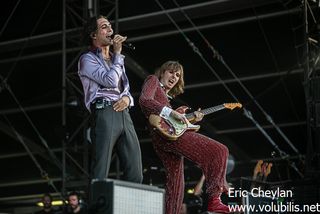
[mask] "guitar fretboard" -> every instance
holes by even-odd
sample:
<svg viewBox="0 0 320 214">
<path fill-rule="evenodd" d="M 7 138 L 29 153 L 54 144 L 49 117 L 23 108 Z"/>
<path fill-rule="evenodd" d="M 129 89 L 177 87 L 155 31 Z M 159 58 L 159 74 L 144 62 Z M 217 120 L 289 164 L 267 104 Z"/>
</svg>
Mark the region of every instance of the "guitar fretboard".
<svg viewBox="0 0 320 214">
<path fill-rule="evenodd" d="M 225 108 L 224 104 L 222 104 L 220 105 L 204 109 L 199 112 L 203 113 L 205 115 L 210 114 L 223 109 Z M 185 115 L 187 119 L 193 118 L 194 117 L 194 113 L 190 113 Z"/>
</svg>

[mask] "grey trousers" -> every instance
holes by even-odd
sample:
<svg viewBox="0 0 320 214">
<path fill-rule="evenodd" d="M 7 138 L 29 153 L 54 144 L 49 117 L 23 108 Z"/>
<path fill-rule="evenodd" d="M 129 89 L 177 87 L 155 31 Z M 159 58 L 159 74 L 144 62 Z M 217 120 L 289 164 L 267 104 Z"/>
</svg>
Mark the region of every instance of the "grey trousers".
<svg viewBox="0 0 320 214">
<path fill-rule="evenodd" d="M 141 151 L 138 140 L 128 108 L 121 112 L 117 112 L 113 110 L 112 106 L 107 106 L 103 109 L 99 109 L 92 112 L 94 118 L 92 122 L 91 137 L 93 144 L 93 152 L 92 173 L 93 179 L 104 179 L 108 177 L 113 149 L 115 149 L 120 161 L 120 166 L 123 173 L 122 180 L 138 183 L 142 183 L 143 178 L 142 171 Z"/>
</svg>

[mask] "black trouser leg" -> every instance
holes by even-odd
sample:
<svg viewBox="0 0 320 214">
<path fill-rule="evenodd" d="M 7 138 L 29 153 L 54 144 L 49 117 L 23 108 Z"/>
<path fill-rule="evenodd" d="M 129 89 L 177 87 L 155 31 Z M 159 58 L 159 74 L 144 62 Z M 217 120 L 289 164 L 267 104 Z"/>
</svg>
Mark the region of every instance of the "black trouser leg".
<svg viewBox="0 0 320 214">
<path fill-rule="evenodd" d="M 134 126 L 132 121 L 128 109 L 123 112 L 123 131 L 116 146 L 117 146 L 117 153 L 119 157 L 122 170 L 124 171 L 123 178 L 124 180 L 138 183 L 142 183 L 143 177 L 142 173 L 142 169 L 141 152 L 138 138 L 135 131 Z"/>
<path fill-rule="evenodd" d="M 108 106 L 103 109 L 95 111 L 95 120 L 93 130 L 92 128 L 94 141 L 93 144 L 94 144 L 93 169 L 93 178 L 104 179 L 108 177 L 110 165 L 112 154 L 112 150 L 121 132 L 122 125 L 120 121 L 122 117 L 119 117 L 119 113 L 114 111 L 111 106 Z"/>
</svg>

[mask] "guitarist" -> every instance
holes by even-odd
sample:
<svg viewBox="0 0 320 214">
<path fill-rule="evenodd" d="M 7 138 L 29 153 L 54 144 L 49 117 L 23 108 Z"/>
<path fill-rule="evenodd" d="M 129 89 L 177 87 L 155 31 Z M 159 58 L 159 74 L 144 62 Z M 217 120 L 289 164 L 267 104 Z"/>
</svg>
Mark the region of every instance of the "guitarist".
<svg viewBox="0 0 320 214">
<path fill-rule="evenodd" d="M 227 147 L 220 143 L 196 132 L 187 130 L 175 141 L 168 140 L 162 137 L 153 127 L 149 126 L 152 138 L 153 147 L 163 164 L 166 172 L 166 193 L 165 198 L 166 210 L 166 214 L 178 214 L 181 209 L 184 192 L 184 167 L 183 165 L 184 157 L 190 160 L 199 166 L 202 170 L 207 182 L 207 192 L 209 196 L 208 207 L 208 212 L 225 213 L 229 213 L 229 208 L 221 202 L 220 197 L 222 192 L 227 191 L 226 182 L 226 167 L 228 155 L 228 151 Z M 169 117 L 173 117 L 183 123 L 188 119 L 181 113 L 172 109 L 169 102 L 169 97 L 173 98 L 182 93 L 184 89 L 184 76 L 183 67 L 178 61 L 167 61 L 157 70 L 155 74 L 147 77 L 144 83 L 139 101 L 142 111 L 148 120 L 151 114 L 160 116 L 165 119 Z M 203 115 L 200 111 L 194 113 L 194 122 L 202 121 Z"/>
</svg>

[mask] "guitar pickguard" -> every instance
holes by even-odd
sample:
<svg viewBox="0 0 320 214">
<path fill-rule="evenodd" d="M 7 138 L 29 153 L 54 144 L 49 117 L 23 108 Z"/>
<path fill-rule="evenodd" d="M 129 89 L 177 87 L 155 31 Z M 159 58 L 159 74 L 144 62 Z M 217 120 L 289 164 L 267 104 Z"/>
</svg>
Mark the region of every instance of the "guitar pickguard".
<svg viewBox="0 0 320 214">
<path fill-rule="evenodd" d="M 183 135 L 183 133 L 188 126 L 187 125 L 187 124 L 181 122 L 174 119 L 175 118 L 169 117 L 169 119 L 167 120 L 170 124 L 172 128 L 173 130 L 174 128 L 174 134 L 180 136 L 182 133 Z"/>
</svg>

